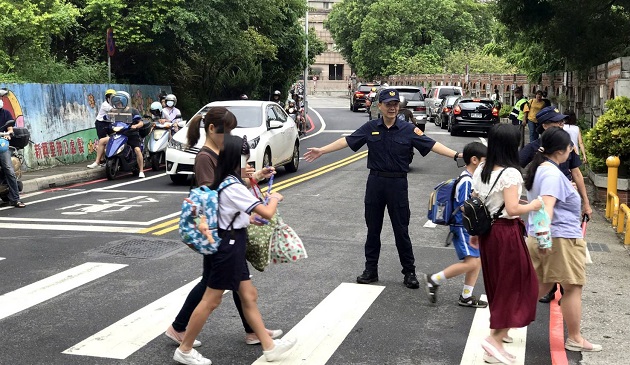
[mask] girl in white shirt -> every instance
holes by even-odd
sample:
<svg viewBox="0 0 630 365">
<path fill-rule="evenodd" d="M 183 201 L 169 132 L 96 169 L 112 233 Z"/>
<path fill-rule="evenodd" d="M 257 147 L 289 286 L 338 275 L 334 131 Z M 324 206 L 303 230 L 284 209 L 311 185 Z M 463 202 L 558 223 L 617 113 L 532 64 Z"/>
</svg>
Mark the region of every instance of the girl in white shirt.
<svg viewBox="0 0 630 365">
<path fill-rule="evenodd" d="M 183 341 L 174 354 L 174 360 L 184 364 L 211 364 L 210 360 L 205 358 L 192 347 L 195 339 L 201 331 L 210 314 L 220 305 L 224 290 L 237 290 L 241 300 L 244 313 L 248 323 L 257 335 L 263 349 L 263 354 L 267 361 L 276 360 L 295 345 L 296 339 L 272 340 L 266 329 L 257 306 L 257 290 L 251 281 L 245 255 L 246 249 L 246 229 L 250 222 L 250 214 L 255 213 L 268 220 L 274 216 L 278 203 L 284 198 L 278 193 L 271 193 L 268 205 L 263 204 L 251 194 L 235 171 L 240 167 L 243 138 L 225 134 L 224 139 L 224 146 L 219 155 L 215 172 L 215 179 L 210 188 L 216 190 L 225 179 L 237 181 L 221 190 L 219 194 L 219 234 L 222 238 L 218 251 L 211 256 L 213 269 L 208 280 L 208 286 L 201 301 L 191 316 Z"/>
</svg>

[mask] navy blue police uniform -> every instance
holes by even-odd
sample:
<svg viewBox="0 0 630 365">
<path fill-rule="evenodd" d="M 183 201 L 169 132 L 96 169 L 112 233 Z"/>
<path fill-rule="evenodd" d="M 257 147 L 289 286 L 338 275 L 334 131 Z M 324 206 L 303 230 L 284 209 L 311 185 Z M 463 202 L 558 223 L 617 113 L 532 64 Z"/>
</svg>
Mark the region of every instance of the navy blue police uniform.
<svg viewBox="0 0 630 365">
<path fill-rule="evenodd" d="M 408 276 L 412 275 L 415 282 L 415 261 L 408 229 L 410 218 L 407 175 L 411 161 L 413 148 L 415 148 L 424 156 L 430 152 L 436 142 L 425 135 L 412 124 L 398 118 L 392 126 L 388 128 L 382 117 L 369 121 L 345 139 L 348 145 L 355 152 L 367 144 L 368 150 L 367 166 L 370 171 L 367 182 L 364 202 L 365 208 L 365 219 L 368 231 L 365 247 L 366 264 L 364 273 L 357 278 L 357 282 L 366 283 L 378 281 L 378 263 L 381 246 L 380 236 L 382 228 L 385 208 L 387 207 L 395 237 L 395 241 L 402 267 L 402 272 L 405 276 L 405 283 L 408 287 Z M 394 90 L 383 90 L 379 96 L 379 102 L 399 101 L 398 92 Z"/>
</svg>

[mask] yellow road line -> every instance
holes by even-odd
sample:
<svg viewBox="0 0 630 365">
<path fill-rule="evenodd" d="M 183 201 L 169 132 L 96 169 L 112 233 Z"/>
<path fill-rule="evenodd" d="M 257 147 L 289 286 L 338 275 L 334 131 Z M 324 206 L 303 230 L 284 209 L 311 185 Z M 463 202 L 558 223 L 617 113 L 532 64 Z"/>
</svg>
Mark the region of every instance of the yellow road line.
<svg viewBox="0 0 630 365">
<path fill-rule="evenodd" d="M 154 226 L 148 227 L 143 229 L 137 232 L 142 234 L 150 232 L 166 226 L 169 226 L 175 223 L 179 222 L 179 217 L 173 219 Z"/>
<path fill-rule="evenodd" d="M 322 167 L 304 174 L 285 180 L 273 186 L 273 191 L 277 192 L 281 190 L 316 177 L 367 157 L 367 151 L 364 151 Z M 164 228 L 151 234 L 156 235 L 163 235 L 178 229 L 179 218 L 175 218 L 155 226 L 149 227 L 141 230 L 137 233 L 148 233 L 161 228 Z M 266 192 L 268 187 L 261 188 L 262 192 Z"/>
</svg>

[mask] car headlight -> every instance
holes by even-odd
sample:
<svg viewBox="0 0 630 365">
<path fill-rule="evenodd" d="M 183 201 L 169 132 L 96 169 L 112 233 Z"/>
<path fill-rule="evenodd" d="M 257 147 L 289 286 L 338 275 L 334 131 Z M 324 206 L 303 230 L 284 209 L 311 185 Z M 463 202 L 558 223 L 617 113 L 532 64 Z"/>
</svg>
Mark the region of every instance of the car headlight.
<svg viewBox="0 0 630 365">
<path fill-rule="evenodd" d="M 248 142 L 250 146 L 250 149 L 255 149 L 260 141 L 260 136 L 257 137 L 249 141 Z"/>
<path fill-rule="evenodd" d="M 174 139 L 171 139 L 168 144 L 168 148 L 172 148 L 178 150 L 183 151 L 185 150 L 185 146 L 183 143 L 179 142 Z"/>
</svg>

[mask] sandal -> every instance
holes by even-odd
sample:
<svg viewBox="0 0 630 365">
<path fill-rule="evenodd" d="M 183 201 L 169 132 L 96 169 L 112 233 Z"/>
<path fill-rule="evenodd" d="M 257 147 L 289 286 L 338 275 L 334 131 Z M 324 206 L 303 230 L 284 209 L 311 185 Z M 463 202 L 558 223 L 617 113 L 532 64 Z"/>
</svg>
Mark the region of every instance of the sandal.
<svg viewBox="0 0 630 365">
<path fill-rule="evenodd" d="M 583 352 L 598 352 L 602 350 L 602 346 L 598 344 L 593 344 L 584 339 L 581 344 L 569 338 L 565 341 L 565 349 L 570 351 Z"/>
<path fill-rule="evenodd" d="M 501 363 L 508 365 L 513 364 L 514 360 L 513 355 L 509 354 L 504 350 L 496 347 L 487 339 L 481 340 L 481 346 L 485 352 L 493 358 L 497 360 Z"/>
<path fill-rule="evenodd" d="M 26 206 L 23 202 L 19 201 L 14 201 L 16 202 L 11 202 L 10 205 L 17 208 L 24 208 Z"/>
</svg>

